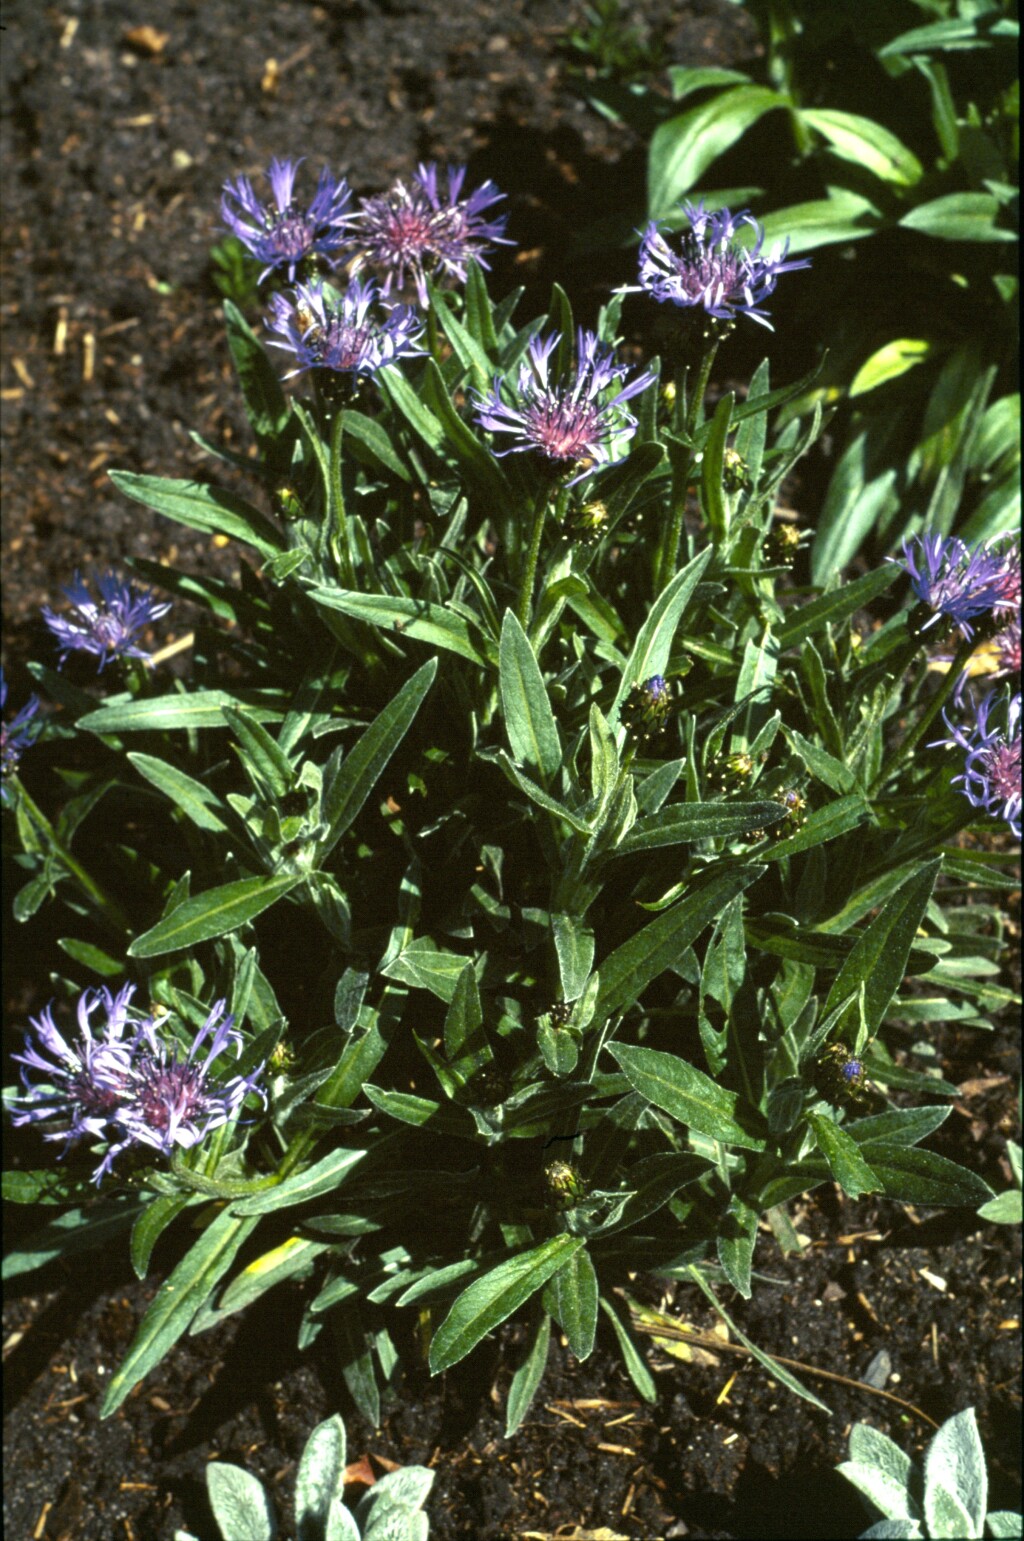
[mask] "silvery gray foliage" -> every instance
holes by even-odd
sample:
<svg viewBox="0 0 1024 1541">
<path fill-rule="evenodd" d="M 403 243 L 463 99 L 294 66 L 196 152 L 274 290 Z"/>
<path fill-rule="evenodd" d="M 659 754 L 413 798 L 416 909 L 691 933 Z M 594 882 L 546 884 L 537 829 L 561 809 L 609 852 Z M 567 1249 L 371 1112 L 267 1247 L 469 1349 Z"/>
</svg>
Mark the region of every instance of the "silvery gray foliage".
<svg viewBox="0 0 1024 1541">
<path fill-rule="evenodd" d="M 346 1463 L 346 1432 L 342 1418 L 336 1415 L 319 1424 L 310 1435 L 299 1463 L 295 1495 L 295 1531 L 298 1541 L 428 1541 L 429 1521 L 422 1509 L 435 1475 L 425 1467 L 411 1466 L 387 1474 L 364 1495 L 353 1512 L 344 1503 L 343 1494 Z M 273 1541 L 278 1533 L 273 1507 L 260 1481 L 242 1468 L 225 1462 L 211 1462 L 206 1471 L 210 1504 L 223 1541 Z M 177 1530 L 174 1541 L 200 1541 L 189 1532 Z"/>
<path fill-rule="evenodd" d="M 886 1516 L 862 1533 L 862 1538 L 886 1538 L 890 1541 L 915 1541 L 919 1538 L 950 1538 L 1021 1537 L 1022 1515 L 1009 1511 L 987 1512 L 988 1484 L 986 1464 L 973 1407 L 950 1418 L 938 1431 L 925 1452 L 923 1479 L 907 1455 L 885 1435 L 863 1423 L 855 1425 L 850 1436 L 850 1459 L 837 1468 Z"/>
</svg>

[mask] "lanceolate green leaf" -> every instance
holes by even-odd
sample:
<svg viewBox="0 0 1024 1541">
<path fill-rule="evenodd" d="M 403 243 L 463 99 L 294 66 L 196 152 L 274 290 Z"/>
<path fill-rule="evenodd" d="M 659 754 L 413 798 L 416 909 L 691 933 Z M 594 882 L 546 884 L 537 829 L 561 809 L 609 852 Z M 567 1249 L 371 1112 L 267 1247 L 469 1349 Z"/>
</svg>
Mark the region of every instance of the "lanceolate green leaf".
<svg viewBox="0 0 1024 1541">
<path fill-rule="evenodd" d="M 718 93 L 709 100 L 661 125 L 655 132 L 650 146 L 648 169 L 648 196 L 650 216 L 655 219 L 665 218 L 683 196 L 695 186 L 705 169 L 766 112 L 786 105 L 786 98 L 768 88 L 755 85 L 739 85 Z"/>
<path fill-rule="evenodd" d="M 916 1147 L 907 1147 L 884 1141 L 876 1143 L 867 1142 L 858 1147 L 888 1197 L 904 1202 L 941 1206 L 965 1206 L 974 1208 L 992 1197 L 992 1191 L 980 1176 L 934 1152 Z"/>
<path fill-rule="evenodd" d="M 326 608 L 340 611 L 373 627 L 383 628 L 402 637 L 425 643 L 459 655 L 479 664 L 487 664 L 486 644 L 482 635 L 476 635 L 463 616 L 442 605 L 405 597 L 362 593 L 315 586 L 308 591 L 311 601 Z"/>
<path fill-rule="evenodd" d="M 232 537 L 252 546 L 267 560 L 285 550 L 284 540 L 270 519 L 243 499 L 225 489 L 191 481 L 168 479 L 113 469 L 110 473 L 111 479 L 121 492 L 166 516 L 190 527 Z"/>
<path fill-rule="evenodd" d="M 438 661 L 434 658 L 425 663 L 399 691 L 348 752 L 332 782 L 324 791 L 324 815 L 328 823 L 328 830 L 318 850 L 321 862 L 354 821 L 383 770 L 406 734 L 436 675 Z"/>
<path fill-rule="evenodd" d="M 571 1351 L 581 1361 L 588 1358 L 593 1349 L 597 1322 L 598 1298 L 598 1283 L 594 1265 L 584 1247 L 573 1254 L 554 1275 L 552 1283 L 557 1309 L 558 1320 L 568 1340 Z"/>
<path fill-rule="evenodd" d="M 864 1157 L 860 1148 L 847 1132 L 828 1116 L 811 1112 L 808 1116 L 820 1149 L 826 1160 L 835 1179 L 851 1198 L 878 1191 L 882 1184 Z"/>
<path fill-rule="evenodd" d="M 752 1150 L 762 1150 L 765 1143 L 760 1114 L 751 1106 L 742 1106 L 737 1094 L 722 1086 L 694 1066 L 676 1056 L 658 1050 L 616 1043 L 607 1046 L 635 1090 L 679 1122 L 710 1138 Z M 737 1116 L 742 1110 L 743 1122 Z"/>
<path fill-rule="evenodd" d="M 225 727 L 224 707 L 238 706 L 238 701 L 226 692 L 218 690 L 200 690 L 144 700 L 116 702 L 87 713 L 79 719 L 77 726 L 99 734 L 116 734 L 141 731 L 194 730 Z M 284 715 L 283 711 L 246 703 L 245 708 L 249 716 L 262 721 L 280 721 Z"/>
<path fill-rule="evenodd" d="M 307 1168 L 288 1177 L 284 1181 L 268 1186 L 253 1196 L 233 1201 L 232 1210 L 236 1215 L 255 1216 L 308 1202 L 334 1192 L 365 1157 L 367 1151 L 354 1149 L 338 1149 Z"/>
<path fill-rule="evenodd" d="M 142 753 L 130 753 L 127 757 L 141 775 L 166 796 L 199 828 L 212 832 L 223 832 L 227 827 L 215 809 L 223 806 L 217 794 L 205 785 L 166 761 Z"/>
<path fill-rule="evenodd" d="M 911 948 L 931 895 L 941 863 L 937 859 L 927 864 L 900 887 L 858 939 L 835 979 L 824 1007 L 825 1015 L 863 986 L 865 1022 L 870 1035 L 877 1032 L 904 976 Z"/>
<path fill-rule="evenodd" d="M 266 910 L 302 880 L 301 873 L 274 877 L 253 877 L 226 884 L 184 901 L 148 931 L 134 941 L 128 949 L 129 956 L 141 958 L 154 957 L 227 934 Z"/>
<path fill-rule="evenodd" d="M 638 1000 L 645 987 L 662 972 L 680 961 L 686 949 L 734 896 L 755 881 L 765 870 L 761 867 L 747 867 L 720 874 L 695 893 L 658 915 L 599 964 L 600 988 L 595 1009 L 595 1021 L 601 1022 Z"/>
<path fill-rule="evenodd" d="M 777 634 L 778 647 L 781 652 L 798 645 L 830 624 L 835 627 L 866 605 L 895 582 L 900 570 L 896 564 L 886 563 L 861 578 L 840 586 L 801 607 L 779 627 Z"/>
<path fill-rule="evenodd" d="M 506 1437 L 510 1437 L 521 1424 L 535 1396 L 546 1368 L 550 1343 L 551 1317 L 544 1311 L 540 1316 L 526 1358 L 515 1372 L 509 1391 L 506 1412 Z"/>
<path fill-rule="evenodd" d="M 636 823 L 620 842 L 612 854 L 623 855 L 713 837 L 738 835 L 775 824 L 787 814 L 784 805 L 771 801 L 743 803 L 724 802 L 674 805 Z"/>
<path fill-rule="evenodd" d="M 511 1315 L 584 1245 L 584 1239 L 561 1234 L 502 1264 L 468 1286 L 456 1300 L 433 1338 L 429 1356 L 431 1372 L 436 1374 L 460 1361 L 487 1335 Z"/>
<path fill-rule="evenodd" d="M 614 727 L 623 701 L 635 685 L 663 672 L 667 664 L 674 636 L 687 605 L 700 579 L 712 558 L 714 552 L 709 547 L 697 556 L 674 578 L 657 599 L 641 629 L 630 655 L 608 718 L 609 723 Z"/>
<path fill-rule="evenodd" d="M 502 624 L 499 662 L 499 679 L 504 717 L 510 745 L 516 760 L 538 773 L 545 787 L 557 776 L 562 762 L 562 752 L 557 728 L 540 669 L 529 640 L 513 612 L 507 610 Z"/>
<path fill-rule="evenodd" d="M 106 1418 L 115 1412 L 132 1390 L 160 1360 L 186 1330 L 217 1284 L 230 1267 L 238 1251 L 258 1222 L 255 1218 L 240 1218 L 227 1209 L 218 1214 L 160 1288 L 141 1324 L 126 1357 L 110 1381 L 101 1411 L 101 1417 Z"/>
</svg>

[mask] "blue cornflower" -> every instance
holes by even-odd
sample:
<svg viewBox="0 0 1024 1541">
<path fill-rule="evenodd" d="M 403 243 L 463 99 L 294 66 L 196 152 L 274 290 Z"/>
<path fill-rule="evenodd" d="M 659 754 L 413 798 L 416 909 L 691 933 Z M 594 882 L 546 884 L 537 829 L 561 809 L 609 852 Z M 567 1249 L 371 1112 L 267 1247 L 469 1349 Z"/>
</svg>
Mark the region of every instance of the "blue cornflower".
<svg viewBox="0 0 1024 1541">
<path fill-rule="evenodd" d="M 363 199 L 359 211 L 352 218 L 358 252 L 355 261 L 355 271 L 369 265 L 381 275 L 384 295 L 414 283 L 421 306 L 428 303 L 427 275 L 465 280 L 467 262 L 472 258 L 487 269 L 485 254 L 493 244 L 513 244 L 504 235 L 507 215 L 485 218 L 484 212 L 506 196 L 488 179 L 462 200 L 460 194 L 467 170 L 464 166 L 446 168 L 444 191 L 440 184 L 441 171 L 436 163 L 421 163 L 410 182 L 396 181 L 387 192 Z"/>
<path fill-rule="evenodd" d="M 971 622 L 1004 607 L 1011 576 L 1006 554 L 993 546 L 980 546 L 972 550 L 959 537 L 925 533 L 903 541 L 903 564 L 917 598 L 934 614 L 918 629 L 925 631 L 943 618 L 957 625 L 963 636 L 969 640 L 974 634 Z"/>
<path fill-rule="evenodd" d="M 965 752 L 964 771 L 953 779 L 953 785 L 961 784 L 961 789 L 973 807 L 982 809 L 991 816 L 1004 818 L 1019 840 L 1021 833 L 1021 712 L 1022 698 L 1020 692 L 1010 699 L 993 692 L 974 709 L 974 722 L 965 728 L 954 723 L 943 713 L 951 737 L 933 742 L 933 746 L 957 747 Z M 990 716 L 1005 701 L 1005 728 L 989 724 Z"/>
<path fill-rule="evenodd" d="M 521 362 L 515 384 L 496 376 L 490 397 L 472 396 L 477 422 L 492 433 L 510 433 L 519 441 L 495 453 L 499 456 L 528 451 L 537 451 L 554 473 L 578 472 L 565 485 L 580 481 L 596 464 L 611 463 L 625 454 L 624 443 L 636 432 L 636 420 L 622 404 L 644 390 L 656 378 L 652 372 L 644 372 L 617 390 L 628 373 L 628 366 L 616 362 L 613 347 L 601 343 L 593 332 L 579 328 L 577 336 L 577 363 L 566 379 L 554 380 L 550 370 L 551 355 L 561 342 L 560 333 L 530 340 L 527 358 Z M 513 405 L 502 400 L 502 384 L 516 397 Z"/>
<path fill-rule="evenodd" d="M 5 782 L 8 776 L 16 772 L 22 753 L 32 744 L 41 726 L 35 719 L 40 707 L 39 699 L 33 694 L 10 722 L 0 719 L 0 771 L 2 775 L 0 782 L 0 797 L 6 803 L 10 798 Z M 8 687 L 0 665 L 0 709 L 6 706 Z"/>
<path fill-rule="evenodd" d="M 129 983 L 115 997 L 106 988 L 84 991 L 77 1006 L 78 1033 L 70 1042 L 57 1029 L 49 1006 L 29 1024 L 24 1053 L 13 1056 L 22 1066 L 23 1095 L 11 1107 L 14 1124 L 58 1122 L 59 1128 L 40 1130 L 45 1140 L 64 1140 L 66 1148 L 86 1136 L 105 1141 L 108 1147 L 93 1175 L 97 1183 L 110 1171 L 117 1156 L 131 1147 L 146 1146 L 164 1155 L 198 1144 L 208 1133 L 235 1118 L 249 1092 L 264 1096 L 259 1084 L 262 1065 L 247 1075 L 214 1076 L 212 1063 L 230 1046 L 238 1057 L 242 1041 L 222 1000 L 215 1003 L 184 1058 L 161 1036 L 155 1019 L 128 1014 L 135 987 Z M 203 1057 L 198 1051 L 211 1033 L 213 1038 Z M 100 1012 L 99 1032 L 90 1019 Z M 42 1077 L 42 1083 L 33 1082 L 30 1072 Z"/>
<path fill-rule="evenodd" d="M 71 653 L 81 651 L 98 655 L 98 671 L 102 670 L 110 658 L 130 657 L 148 661 L 151 655 L 133 640 L 144 629 L 168 613 L 171 607 L 170 601 L 157 601 L 148 590 L 139 589 L 108 572 L 93 579 L 100 596 L 97 601 L 76 572 L 73 584 L 63 590 L 72 605 L 72 614 L 68 616 L 57 615 L 47 607 L 42 608 L 42 617 L 60 646 L 60 666 Z"/>
<path fill-rule="evenodd" d="M 275 268 L 285 269 L 289 281 L 293 281 L 299 264 L 314 254 L 329 258 L 346 244 L 349 216 L 346 209 L 352 195 L 344 178 L 334 178 L 327 167 L 322 168 L 313 200 L 303 212 L 293 201 L 294 182 L 303 157 L 296 161 L 273 159 L 266 173 L 273 196 L 273 206 L 259 202 L 249 177 L 241 176 L 224 184 L 221 208 L 223 222 L 264 266 L 260 281 Z"/>
<path fill-rule="evenodd" d="M 728 322 L 741 313 L 772 329 L 765 313 L 757 307 L 774 292 L 780 273 L 810 267 L 808 259 L 787 260 L 788 241 L 770 255 L 763 254 L 764 231 L 747 209 L 734 215 L 727 209 L 707 213 L 702 204 L 683 203 L 682 209 L 691 227 L 682 237 L 680 251 L 673 251 L 654 220 L 645 228 L 639 251 L 639 284 L 622 292 L 649 292 L 655 300 L 683 307 L 700 307 L 711 317 Z M 742 245 L 738 237 L 742 225 L 755 232 L 753 245 Z"/>
<path fill-rule="evenodd" d="M 60 1128 L 41 1131 L 45 1140 L 64 1140 L 66 1148 L 86 1135 L 103 1139 L 125 1096 L 131 1064 L 138 1044 L 138 1021 L 129 1018 L 128 1009 L 136 988 L 129 983 L 115 996 L 106 988 L 84 990 L 77 1005 L 78 1034 L 69 1042 L 54 1024 L 51 1002 L 37 1018 L 31 1018 L 23 1053 L 11 1056 L 22 1066 L 21 1079 L 26 1092 L 10 1109 L 14 1126 L 57 1119 Z M 42 1084 L 33 1084 L 28 1071 L 42 1075 Z M 99 1012 L 96 1032 L 91 1019 Z"/>
<path fill-rule="evenodd" d="M 297 285 L 293 295 L 273 294 L 271 302 L 273 314 L 267 325 L 285 339 L 271 344 L 292 351 L 298 364 L 292 375 L 315 367 L 366 379 L 402 357 L 420 355 L 425 351 L 417 345 L 424 326 L 420 315 L 412 306 L 396 305 L 390 309 L 376 308 L 377 289 L 373 281 L 352 280 L 343 293 L 325 287 L 319 280 Z"/>
</svg>

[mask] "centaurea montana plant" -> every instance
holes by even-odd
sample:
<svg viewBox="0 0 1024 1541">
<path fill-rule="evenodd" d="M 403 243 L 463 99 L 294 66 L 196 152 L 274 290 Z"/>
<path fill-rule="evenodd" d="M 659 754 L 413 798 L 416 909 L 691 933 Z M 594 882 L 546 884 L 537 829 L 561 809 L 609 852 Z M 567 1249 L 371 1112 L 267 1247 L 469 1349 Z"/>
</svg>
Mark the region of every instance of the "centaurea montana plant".
<svg viewBox="0 0 1024 1541">
<path fill-rule="evenodd" d="M 383 366 L 424 352 L 418 344 L 423 330 L 423 319 L 412 306 L 398 305 L 386 308 L 379 304 L 376 283 L 353 278 L 344 290 L 338 292 L 318 279 L 297 285 L 290 294 L 276 293 L 272 296 L 269 328 L 284 340 L 270 345 L 290 351 L 297 362 L 291 376 L 316 368 L 358 379 L 372 378 Z"/>
<path fill-rule="evenodd" d="M 923 532 L 904 541 L 902 565 L 910 578 L 912 588 L 922 607 L 921 631 L 925 631 L 943 622 L 957 627 L 963 637 L 970 639 L 974 633 L 974 622 L 1012 609 L 1013 557 L 1011 545 L 995 548 L 983 545 L 971 549 L 959 537 Z M 1016 552 L 1018 597 L 1019 595 L 1019 545 Z"/>
<path fill-rule="evenodd" d="M 63 591 L 71 606 L 70 614 L 58 614 L 48 607 L 42 607 L 42 619 L 58 643 L 60 666 L 74 653 L 85 652 L 98 657 L 98 672 L 116 658 L 134 658 L 148 663 L 152 654 L 135 640 L 156 621 L 164 617 L 173 608 L 170 601 L 156 599 L 152 594 L 118 578 L 112 571 L 93 577 L 97 598 L 76 572 L 73 582 Z"/>
<path fill-rule="evenodd" d="M 964 754 L 963 771 L 951 779 L 973 807 L 1006 821 L 1017 838 L 1021 835 L 1022 774 L 1021 757 L 1021 695 L 1019 691 L 1011 697 L 1005 692 L 988 694 L 974 707 L 973 720 L 967 726 L 953 721 L 943 712 L 950 737 L 935 742 L 941 746 L 959 748 Z"/>
<path fill-rule="evenodd" d="M 220 214 L 225 225 L 264 266 L 261 279 L 280 269 L 290 282 L 315 257 L 336 261 L 349 235 L 351 192 L 345 179 L 333 176 L 328 167 L 322 167 L 313 197 L 305 209 L 296 202 L 294 195 L 296 178 L 303 159 L 273 159 L 266 173 L 273 202 L 261 202 L 249 177 L 241 176 L 224 184 Z"/>
<path fill-rule="evenodd" d="M 126 1224 L 138 1273 L 175 1220 L 180 1253 L 105 1396 L 110 1415 L 183 1332 L 242 1309 L 285 1278 L 307 1283 L 302 1345 L 332 1316 L 345 1386 L 373 1422 L 399 1350 L 427 1328 L 432 1371 L 452 1368 L 507 1318 L 521 1316 L 527 1348 L 511 1379 L 506 1427 L 518 1427 L 540 1383 L 554 1325 L 582 1360 L 606 1330 L 645 1399 L 658 1389 L 632 1333 L 631 1279 L 640 1269 L 718 1300 L 718 1288 L 751 1294 L 762 1218 L 783 1251 L 799 1252 L 785 1206 L 822 1183 L 917 1204 L 979 1206 L 991 1193 L 983 1180 L 919 1144 L 945 1120 L 955 1090 L 915 1057 L 943 999 L 962 1027 L 1012 997 L 993 985 L 984 896 L 1013 883 L 1000 849 L 979 859 L 961 837 L 995 808 L 952 787 L 936 752 L 914 755 L 983 639 L 977 614 L 939 681 L 896 588 L 899 564 L 801 587 L 771 541 L 777 492 L 817 428 L 778 427 L 773 414 L 812 382 L 772 388 L 769 361 L 707 411 L 708 358 L 678 352 L 674 403 L 654 358 L 632 372 L 616 355 L 621 296 L 582 331 L 561 289 L 546 316 L 515 323 L 517 294 L 492 299 L 477 255 L 462 254 L 464 272 L 425 265 L 423 334 L 398 310 L 371 369 L 345 364 L 361 392 L 329 393 L 332 327 L 378 314 L 362 275 L 347 292 L 307 286 L 272 301 L 270 325 L 296 363 L 287 396 L 258 335 L 229 302 L 224 317 L 256 446 L 251 459 L 210 445 L 227 485 L 112 473 L 119 490 L 165 517 L 234 539 L 247 554 L 238 584 L 135 561 L 140 576 L 209 610 L 174 678 L 149 670 L 123 691 L 80 690 L 39 664 L 34 676 L 61 701 L 59 744 L 84 749 L 72 796 L 14 776 L 9 821 L 30 879 L 14 901 L 18 918 L 67 902 L 65 956 L 108 981 L 132 975 L 151 1001 L 104 1127 L 108 1158 L 96 1207 L 74 1215 L 75 1245 Z M 20 1120 L 62 1135 L 81 1120 L 72 1063 L 42 1049 L 56 1100 Z M 75 1197 L 65 1168 L 11 1173 L 13 1197 Z M 433 185 L 421 168 L 407 199 L 453 222 L 462 179 Z M 748 275 L 733 309 L 758 305 L 768 278 Z M 945 907 L 961 916 L 956 957 L 949 963 Z M 994 746 L 994 707 L 969 755 Z M 199 1037 L 167 1036 L 158 1009 Z M 699 239 L 738 230 L 724 213 Z M 773 1362 L 772 1374 L 800 1395 L 813 1395 Z M 7 1266 L 32 1267 L 31 1238 Z M 642 286 L 637 321 L 655 314 Z M 392 291 L 418 274 L 394 268 Z"/>
</svg>

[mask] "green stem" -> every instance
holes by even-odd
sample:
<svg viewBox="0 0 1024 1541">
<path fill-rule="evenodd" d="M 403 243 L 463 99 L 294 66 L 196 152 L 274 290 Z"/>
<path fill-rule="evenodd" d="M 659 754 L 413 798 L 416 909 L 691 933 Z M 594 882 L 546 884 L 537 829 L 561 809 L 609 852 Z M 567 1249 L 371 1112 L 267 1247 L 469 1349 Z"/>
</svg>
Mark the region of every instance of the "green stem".
<svg viewBox="0 0 1024 1541">
<path fill-rule="evenodd" d="M 356 589 L 355 571 L 352 558 L 342 482 L 342 439 L 344 428 L 344 411 L 340 409 L 336 412 L 331 430 L 329 468 L 329 496 L 331 527 L 331 538 L 335 558 L 348 589 Z"/>
<path fill-rule="evenodd" d="M 670 519 L 658 557 L 655 578 L 655 597 L 665 588 L 675 575 L 684 520 L 688 485 L 693 463 L 692 453 L 683 445 L 670 441 L 668 446 L 671 466 L 671 510 Z M 685 417 L 680 426 L 682 439 L 689 441 L 704 419 L 703 405 L 713 365 L 721 339 L 716 337 L 705 347 L 698 369 L 695 387 L 691 395 L 686 393 L 685 371 L 676 381 L 676 399 L 678 403 L 686 402 Z"/>
<path fill-rule="evenodd" d="M 960 640 L 943 682 L 935 693 L 918 722 L 907 734 L 881 769 L 871 785 L 870 794 L 875 795 L 899 766 L 904 762 L 921 740 L 955 691 L 966 663 L 982 639 L 977 635 L 971 640 Z"/>
<path fill-rule="evenodd" d="M 31 797 L 18 777 L 13 775 L 9 780 L 21 807 L 51 850 L 58 857 L 68 874 L 113 928 L 121 933 L 130 933 L 131 926 L 126 914 L 95 880 L 58 838 L 51 824 Z"/>
<path fill-rule="evenodd" d="M 544 525 L 549 503 L 549 495 L 545 489 L 538 497 L 534 510 L 529 544 L 521 579 L 516 611 L 516 615 L 525 632 L 529 629 L 529 623 L 534 585 L 538 563 Z"/>
</svg>

